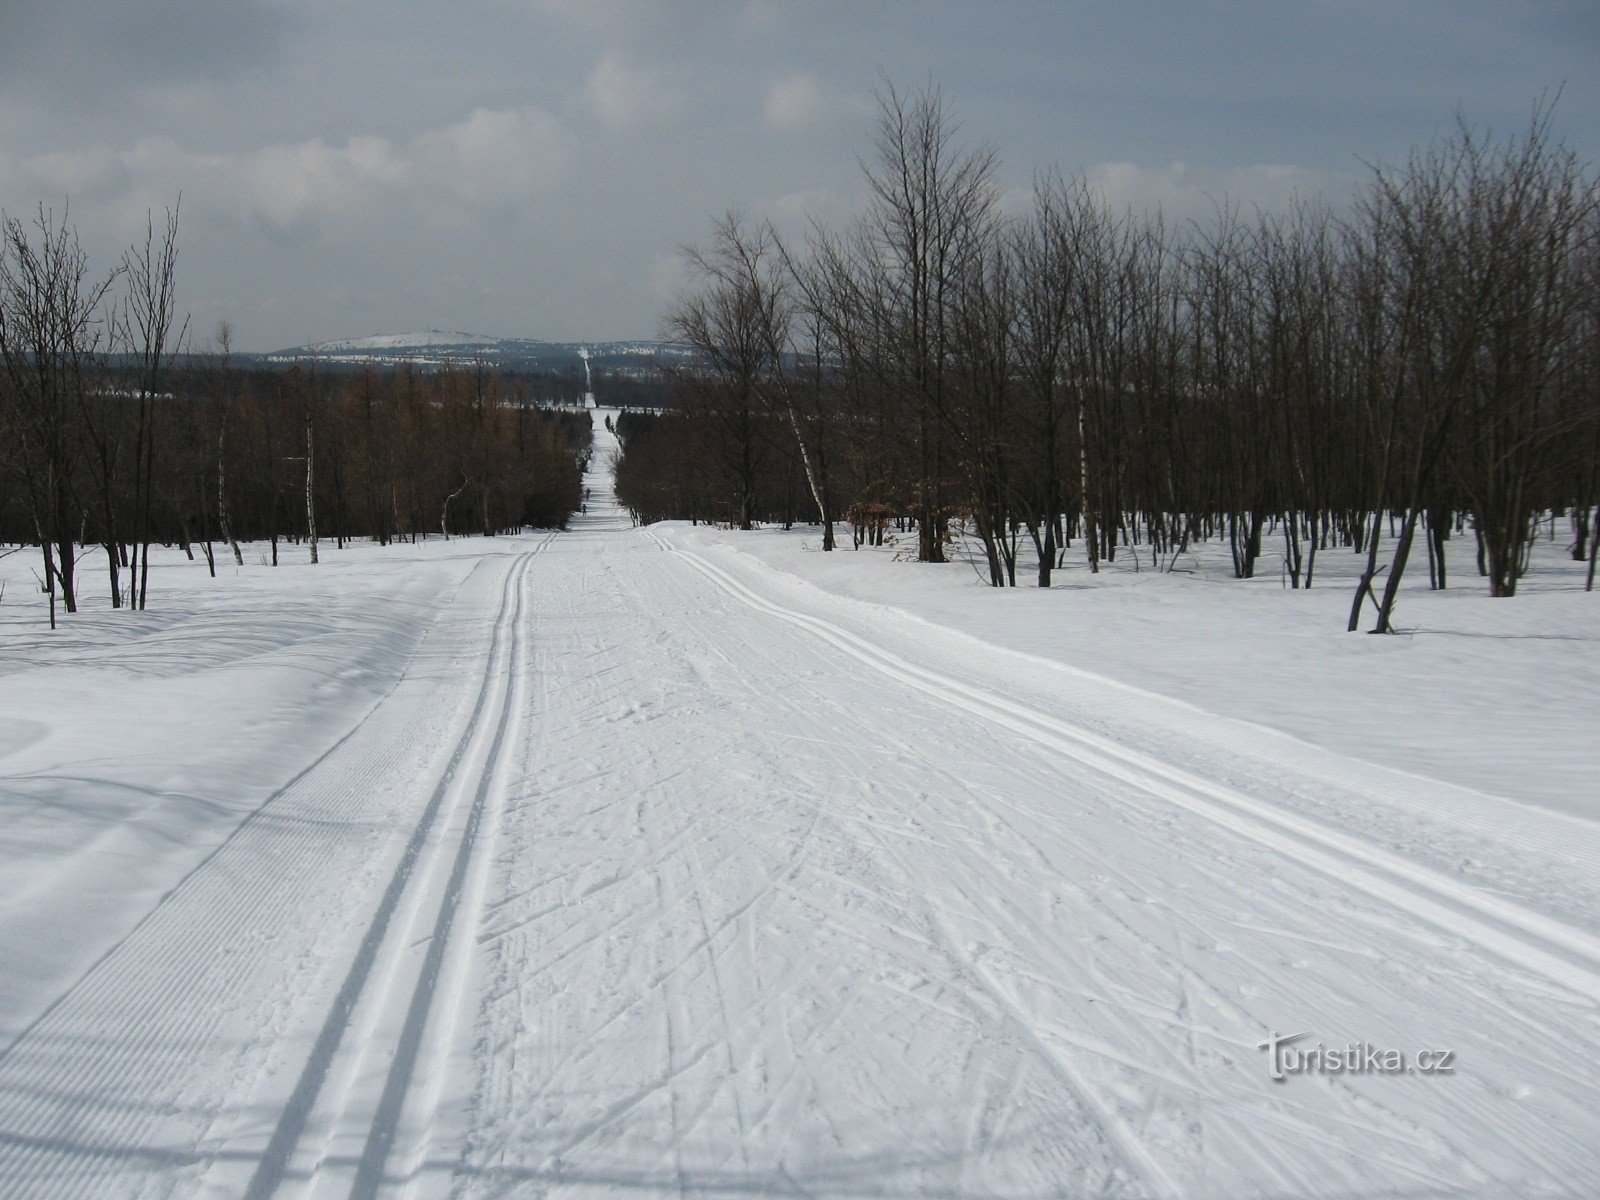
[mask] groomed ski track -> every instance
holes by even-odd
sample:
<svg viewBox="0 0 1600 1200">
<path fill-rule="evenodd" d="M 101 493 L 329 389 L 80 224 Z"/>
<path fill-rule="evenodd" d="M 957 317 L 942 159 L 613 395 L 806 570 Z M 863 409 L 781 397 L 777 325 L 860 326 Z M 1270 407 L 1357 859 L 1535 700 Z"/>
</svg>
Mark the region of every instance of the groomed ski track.
<svg viewBox="0 0 1600 1200">
<path fill-rule="evenodd" d="M 598 410 L 589 509 L 566 533 L 531 538 L 476 565 L 381 701 L 259 807 L 0 1051 L 0 1197 L 976 1196 L 1573 1196 L 1600 1172 L 1600 939 L 1517 885 L 1497 890 L 1315 815 L 1244 757 L 1226 777 L 1175 735 L 1170 756 L 1122 744 L 1048 700 L 1007 687 L 1003 656 L 983 674 L 929 646 L 882 644 L 843 602 L 810 601 L 697 549 L 680 533 L 632 529 L 609 495 L 610 436 Z M 1273 1082 L 1262 1040 L 1303 1031 L 1319 1042 L 1454 1053 L 1450 1075 L 1323 1074 Z M 1590 830 L 1557 839 L 1535 828 L 1507 831 L 1506 868 L 1570 881 L 1569 897 L 1600 889 L 1600 842 Z M 1367 786 L 1355 775 L 1320 780 L 1330 793 Z"/>
</svg>

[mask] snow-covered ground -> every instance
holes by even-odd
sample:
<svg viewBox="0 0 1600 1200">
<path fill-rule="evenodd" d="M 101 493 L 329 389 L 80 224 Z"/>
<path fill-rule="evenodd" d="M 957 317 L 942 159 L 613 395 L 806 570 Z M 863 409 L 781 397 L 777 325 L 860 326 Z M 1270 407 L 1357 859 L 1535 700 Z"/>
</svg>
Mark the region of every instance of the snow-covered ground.
<svg viewBox="0 0 1600 1200">
<path fill-rule="evenodd" d="M 790 578 L 774 585 L 791 587 L 801 579 L 829 593 L 893 609 L 879 614 L 885 624 L 905 626 L 907 617 L 976 636 L 986 642 L 1133 686 L 1371 762 L 1600 820 L 1600 739 L 1593 720 L 1600 709 L 1600 593 L 1583 592 L 1587 567 L 1567 554 L 1570 531 L 1559 521 L 1554 542 L 1542 536 L 1517 598 L 1492 599 L 1475 569 L 1471 534 L 1448 542 L 1449 589 L 1430 591 L 1425 556 L 1413 558 L 1397 613 L 1398 636 L 1372 637 L 1344 631 L 1363 556 L 1342 549 L 1319 553 L 1313 589 L 1289 591 L 1269 546 L 1256 580 L 1234 580 L 1225 544 L 1210 543 L 1183 557 L 1175 574 L 1153 569 L 1147 549 L 1090 574 L 1077 548 L 1050 588 L 990 589 L 977 545 L 945 565 L 916 564 L 914 534 L 880 548 L 850 549 L 847 526 L 839 526 L 843 550 L 825 556 L 818 526 L 741 533 L 700 528 L 679 535 L 720 554 L 733 550 Z M 1018 579 L 1033 581 L 1031 555 Z M 1361 629 L 1373 624 L 1369 606 Z"/>
<path fill-rule="evenodd" d="M 454 600 L 473 617 L 516 548 L 503 542 L 431 541 L 415 547 L 354 544 L 343 553 L 326 546 L 323 565 L 312 568 L 303 547 L 281 546 L 282 568 L 264 566 L 266 546 L 246 547 L 243 568 L 219 559 L 217 580 L 175 551 L 153 553 L 148 612 L 110 611 L 98 551 L 80 560 L 85 611 L 48 633 L 32 550 L 0 560 L 5 586 L 0 612 L 0 876 L 0 955 L 0 1044 L 145 915 L 170 887 L 218 848 L 251 814 L 269 812 L 285 784 L 321 758 L 410 672 L 426 635 Z"/>
<path fill-rule="evenodd" d="M 1582 1196 L 1600 1169 L 1600 828 L 1592 818 L 1592 646 L 1571 596 L 1406 598 L 1410 638 L 1349 637 L 1328 626 L 1346 592 L 1206 598 L 1224 583 L 1118 574 L 1044 593 L 991 594 L 964 567 L 920 568 L 883 554 L 813 554 L 797 536 L 627 527 L 597 469 L 589 512 L 567 534 L 350 550 L 212 583 L 200 567 L 164 559 L 148 615 L 88 612 L 48 635 L 18 556 L 3 561 L 0 727 L 0 1196 L 744 1195 Z M 1451 1073 L 1272 1075 L 1263 1040 L 1303 1032 L 1311 1045 L 1450 1054 Z M 1471 690 L 1488 690 L 1494 719 L 1472 715 Z"/>
</svg>

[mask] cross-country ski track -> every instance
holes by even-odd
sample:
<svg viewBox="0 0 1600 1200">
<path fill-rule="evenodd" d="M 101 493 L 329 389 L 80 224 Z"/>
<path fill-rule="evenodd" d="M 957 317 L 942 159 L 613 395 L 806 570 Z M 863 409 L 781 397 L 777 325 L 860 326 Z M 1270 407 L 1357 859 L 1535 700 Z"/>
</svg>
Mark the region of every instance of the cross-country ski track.
<svg viewBox="0 0 1600 1200">
<path fill-rule="evenodd" d="M 1133 688 L 1111 689 L 934 631 L 792 581 L 677 527 L 634 530 L 610 497 L 611 436 L 597 411 L 588 509 L 563 533 L 447 544 L 466 559 L 379 693 L 126 922 L 106 925 L 92 957 L 0 1032 L 0 1197 L 11 1197 L 966 1196 L 1577 1196 L 1600 1175 L 1600 832 L 1592 823 L 1309 752 L 1301 763 Z M 1451 1053 L 1449 1074 L 1320 1073 L 1273 1081 L 1263 1040 L 1304 1032 L 1311 1042 Z"/>
</svg>

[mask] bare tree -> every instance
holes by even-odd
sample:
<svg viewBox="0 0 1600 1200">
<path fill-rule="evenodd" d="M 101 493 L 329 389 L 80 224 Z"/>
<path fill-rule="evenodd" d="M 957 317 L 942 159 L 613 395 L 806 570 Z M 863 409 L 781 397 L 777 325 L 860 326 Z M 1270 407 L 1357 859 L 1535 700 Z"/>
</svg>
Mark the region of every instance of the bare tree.
<svg viewBox="0 0 1600 1200">
<path fill-rule="evenodd" d="M 218 324 L 217 339 L 220 359 L 216 401 L 218 411 L 216 457 L 216 487 L 218 516 L 221 533 L 231 550 L 237 565 L 243 566 L 243 555 L 239 544 L 233 533 L 229 515 L 226 463 L 227 459 L 227 440 L 235 399 L 232 366 L 232 348 L 233 336 L 231 324 L 225 319 Z"/>
<path fill-rule="evenodd" d="M 158 406 L 163 384 L 181 347 L 187 328 L 187 318 L 176 329 L 176 279 L 178 204 L 166 210 L 164 224 L 159 233 L 150 214 L 143 243 L 130 249 L 124 259 L 125 297 L 118 316 L 119 338 L 136 363 L 137 421 L 134 444 L 133 517 L 131 529 L 134 552 L 131 606 L 143 610 L 146 606 L 156 459 Z"/>
<path fill-rule="evenodd" d="M 101 305 L 116 276 L 94 277 L 65 211 L 60 219 L 41 206 L 31 227 L 0 213 L 0 355 L 6 372 L 10 425 L 21 446 L 17 459 L 43 556 L 44 586 L 50 597 L 50 627 L 55 628 L 57 596 L 68 614 L 77 610 L 75 575 L 76 508 L 74 482 L 81 456 L 82 416 L 106 330 Z"/>
<path fill-rule="evenodd" d="M 801 258 L 776 245 L 785 273 L 770 267 L 772 234 L 724 220 L 699 265 L 703 290 L 680 311 L 677 332 L 721 355 L 692 388 L 688 416 L 630 421 L 623 462 L 638 518 L 724 519 L 728 492 L 737 493 L 735 523 L 790 518 L 802 481 L 823 516 L 845 513 L 858 546 L 915 527 L 919 560 L 942 560 L 951 517 L 981 542 L 992 584 L 1014 583 L 1019 529 L 1026 527 L 1044 586 L 1079 536 L 1092 572 L 1127 548 L 1173 570 L 1194 543 L 1221 539 L 1241 580 L 1279 553 L 1284 586 L 1311 587 L 1328 547 L 1342 544 L 1364 557 L 1347 624 L 1389 633 L 1417 533 L 1424 532 L 1431 587 L 1446 586 L 1448 540 L 1471 526 L 1492 595 L 1512 595 L 1543 521 L 1569 516 L 1574 559 L 1600 561 L 1600 416 L 1593 387 L 1600 356 L 1600 225 L 1595 178 L 1550 137 L 1548 105 L 1520 137 L 1497 143 L 1465 126 L 1394 168 L 1376 169 L 1342 221 L 1317 204 L 1249 215 L 1223 200 L 1214 219 L 1169 234 L 1160 213 L 1115 212 L 1083 181 L 1040 175 L 1030 217 L 1007 224 L 995 212 L 992 153 L 958 148 L 954 121 L 936 89 L 906 94 L 887 89 L 868 159 L 869 213 L 842 233 L 813 228 Z M 786 425 L 793 445 L 759 473 L 735 460 Z M 727 424 L 701 411 L 714 395 Z"/>
<path fill-rule="evenodd" d="M 875 251 L 867 265 L 880 275 L 880 285 L 869 293 L 883 306 L 872 316 L 903 393 L 916 460 L 915 503 L 919 561 L 944 562 L 951 398 L 949 368 L 959 270 L 973 258 L 973 247 L 993 237 L 996 216 L 995 155 L 989 148 L 965 149 L 956 146 L 957 123 L 941 92 L 933 87 L 905 95 L 890 85 L 879 97 L 880 114 L 866 177 L 874 200 L 866 225 Z"/>
<path fill-rule="evenodd" d="M 703 290 L 681 299 L 666 321 L 673 338 L 695 349 L 699 363 L 684 374 L 688 405 L 716 431 L 714 443 L 733 493 L 731 522 L 746 531 L 753 527 L 758 469 L 764 456 L 762 421 L 770 379 L 781 369 L 781 348 L 787 338 L 788 310 L 780 279 L 773 270 L 771 242 L 764 234 L 748 234 L 732 214 L 717 224 L 710 251 L 685 250 L 703 282 Z"/>
</svg>

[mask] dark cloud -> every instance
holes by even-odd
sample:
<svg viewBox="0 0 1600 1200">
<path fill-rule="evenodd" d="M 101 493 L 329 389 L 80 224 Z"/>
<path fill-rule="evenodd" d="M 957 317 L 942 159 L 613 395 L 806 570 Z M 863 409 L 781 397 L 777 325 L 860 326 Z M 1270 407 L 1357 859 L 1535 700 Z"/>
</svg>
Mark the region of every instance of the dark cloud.
<svg viewBox="0 0 1600 1200">
<path fill-rule="evenodd" d="M 1552 0 L 1547 4 L 1530 6 L 1526 15 L 1530 20 L 1543 24 L 1562 39 L 1573 39 L 1587 47 L 1592 61 L 1600 57 L 1600 7 L 1591 0 Z"/>
<path fill-rule="evenodd" d="M 59 93 L 101 93 L 162 87 L 174 83 L 225 79 L 275 64 L 306 22 L 285 6 L 255 0 L 117 0 L 113 3 L 52 3 L 47 0 L 7 0 L 0 8 L 0 75 L 9 85 L 21 81 Z"/>
</svg>

